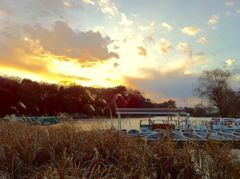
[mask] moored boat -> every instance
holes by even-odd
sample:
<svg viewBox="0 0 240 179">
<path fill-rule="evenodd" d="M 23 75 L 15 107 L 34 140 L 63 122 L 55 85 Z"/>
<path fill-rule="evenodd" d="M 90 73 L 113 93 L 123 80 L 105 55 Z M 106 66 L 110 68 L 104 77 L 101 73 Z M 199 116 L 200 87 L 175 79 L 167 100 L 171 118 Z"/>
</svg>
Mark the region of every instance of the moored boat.
<svg viewBox="0 0 240 179">
<path fill-rule="evenodd" d="M 167 141 L 167 140 L 175 142 L 180 145 L 182 145 L 184 143 L 191 141 L 191 139 L 183 135 L 181 132 L 177 131 L 170 131 L 172 132 L 166 131 L 158 131 L 160 132 L 155 132 L 152 134 L 146 137 L 146 140 L 149 142 L 159 141 L 160 140 Z"/>
<path fill-rule="evenodd" d="M 191 139 L 185 136 L 179 132 L 175 131 L 172 131 L 170 134 L 170 139 L 174 142 L 175 142 L 179 145 L 181 145 L 187 142 L 191 141 Z"/>
<path fill-rule="evenodd" d="M 157 141 L 162 139 L 163 140 L 167 138 L 167 135 L 165 133 L 161 132 L 155 132 L 151 134 L 147 136 L 146 135 L 146 140 L 149 141 Z"/>
<path fill-rule="evenodd" d="M 240 137 L 237 136 L 232 133 L 227 133 L 220 131 L 217 132 L 218 135 L 223 137 L 227 139 L 228 140 L 235 141 L 239 141 L 240 139 Z"/>
<path fill-rule="evenodd" d="M 182 135 L 190 139 L 191 141 L 202 142 L 206 141 L 206 138 L 202 136 L 200 136 L 196 134 L 193 132 L 182 132 Z"/>
<path fill-rule="evenodd" d="M 230 130 L 228 131 L 235 130 L 240 130 L 240 125 L 238 121 L 239 121 L 239 119 L 233 118 L 212 118 L 212 120 L 210 122 L 211 130 Z"/>
<path fill-rule="evenodd" d="M 132 130 L 128 131 L 128 136 L 139 137 L 146 137 L 147 140 L 151 140 L 155 141 L 160 139 L 164 130 L 168 132 L 168 137 L 172 140 L 176 142 L 181 141 L 192 141 L 203 142 L 209 140 L 220 143 L 235 141 L 240 141 L 240 120 L 232 118 L 213 118 L 210 122 L 206 120 L 200 121 L 195 123 L 198 125 L 194 125 L 194 121 L 190 120 L 190 115 L 182 109 L 175 108 L 171 109 L 153 108 L 118 108 L 117 112 L 119 119 L 119 126 L 121 130 L 121 122 L 120 117 L 122 114 L 139 115 L 148 115 L 150 119 L 146 120 L 140 120 L 140 131 Z M 156 116 L 157 115 L 165 116 L 167 118 L 163 118 L 153 119 L 151 117 L 152 115 Z"/>
<path fill-rule="evenodd" d="M 139 137 L 141 132 L 139 130 L 135 129 L 130 129 L 132 130 L 127 131 L 127 136 L 130 137 Z"/>
<path fill-rule="evenodd" d="M 203 131 L 199 130 L 194 130 L 194 133 L 198 136 L 204 139 L 208 139 L 208 131 L 204 130 Z"/>
<path fill-rule="evenodd" d="M 32 124 L 47 125 L 51 125 L 59 123 L 61 121 L 55 116 L 26 116 L 28 117 L 24 116 L 19 117 L 13 116 L 15 117 L 10 117 L 6 116 L 5 119 L 12 121 L 17 121 L 26 122 Z"/>
</svg>

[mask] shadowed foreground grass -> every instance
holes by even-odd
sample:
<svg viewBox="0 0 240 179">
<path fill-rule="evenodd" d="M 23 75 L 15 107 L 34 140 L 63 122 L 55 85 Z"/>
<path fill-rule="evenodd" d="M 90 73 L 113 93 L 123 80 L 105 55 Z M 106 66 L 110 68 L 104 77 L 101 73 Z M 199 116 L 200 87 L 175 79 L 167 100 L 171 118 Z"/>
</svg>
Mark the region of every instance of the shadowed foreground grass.
<svg viewBox="0 0 240 179">
<path fill-rule="evenodd" d="M 219 178 L 239 178 L 240 174 L 240 167 L 239 154 L 234 154 L 231 150 L 231 145 L 219 146 L 209 142 L 203 145 L 194 144 L 186 144 L 182 147 L 179 147 L 170 141 L 160 141 L 153 144 L 146 144 L 142 139 L 133 139 L 124 137 L 113 130 L 106 131 L 94 130 L 88 132 L 80 130 L 71 124 L 64 124 L 57 127 L 47 127 L 35 126 L 17 122 L 0 122 L 0 178 L 83 178 Z"/>
</svg>

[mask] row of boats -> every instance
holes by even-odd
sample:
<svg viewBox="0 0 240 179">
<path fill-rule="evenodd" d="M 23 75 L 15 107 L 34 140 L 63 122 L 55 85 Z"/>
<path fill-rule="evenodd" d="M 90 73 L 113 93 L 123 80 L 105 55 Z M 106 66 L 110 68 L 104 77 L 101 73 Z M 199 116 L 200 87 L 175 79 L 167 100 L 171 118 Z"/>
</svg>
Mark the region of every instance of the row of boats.
<svg viewBox="0 0 240 179">
<path fill-rule="evenodd" d="M 132 129 L 128 131 L 124 130 L 121 130 L 129 137 L 143 137 L 148 141 L 156 141 L 158 140 L 170 138 L 172 140 L 176 142 L 181 141 L 196 141 L 203 142 L 207 140 L 217 141 L 221 142 L 240 141 L 240 130 L 227 131 L 215 130 L 210 131 L 206 131 L 190 130 L 192 131 L 176 130 L 169 131 L 162 129 L 157 129 L 153 131 L 149 130 L 150 131 L 142 131 L 134 129 Z"/>
<path fill-rule="evenodd" d="M 50 125 L 56 124 L 60 122 L 60 120 L 55 116 L 34 116 L 28 117 L 24 116 L 18 117 L 14 115 L 10 115 L 12 116 L 6 116 L 2 119 L 4 119 L 8 121 L 18 121 L 25 122 L 31 124 L 36 124 L 45 126 Z"/>
<path fill-rule="evenodd" d="M 147 124 L 142 121 L 140 123 L 140 130 L 134 129 L 128 130 L 124 129 L 120 130 L 129 137 L 140 137 L 145 139 L 148 141 L 156 141 L 166 139 L 170 139 L 175 142 L 182 142 L 191 141 L 204 142 L 209 140 L 220 143 L 231 142 L 240 142 L 240 119 L 228 118 L 214 118 L 210 121 L 202 121 L 199 125 L 194 125 L 194 121 L 190 121 L 190 119 L 186 117 L 185 121 L 185 125 L 178 125 L 174 125 L 174 123 L 179 124 L 179 121 L 174 121 L 172 120 L 157 122 L 149 119 Z"/>
</svg>

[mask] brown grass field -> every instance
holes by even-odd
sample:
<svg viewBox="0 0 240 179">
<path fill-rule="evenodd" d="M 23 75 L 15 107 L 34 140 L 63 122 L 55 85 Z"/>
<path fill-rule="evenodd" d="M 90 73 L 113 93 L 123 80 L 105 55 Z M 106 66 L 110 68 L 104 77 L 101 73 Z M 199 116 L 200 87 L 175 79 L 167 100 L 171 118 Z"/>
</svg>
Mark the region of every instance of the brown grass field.
<svg viewBox="0 0 240 179">
<path fill-rule="evenodd" d="M 82 131 L 72 123 L 66 123 L 62 124 L 57 127 L 50 126 L 46 127 L 17 122 L 0 122 L 0 178 L 83 178 L 143 178 L 162 178 L 166 179 L 175 178 L 214 178 L 218 179 L 225 178 L 240 178 L 240 157 L 239 152 L 233 152 L 231 144 L 221 146 L 210 142 L 204 144 L 188 143 L 180 147 L 176 144 L 170 141 L 159 141 L 154 143 L 148 144 L 142 139 L 124 137 L 123 135 L 112 130 L 100 130 Z"/>
</svg>

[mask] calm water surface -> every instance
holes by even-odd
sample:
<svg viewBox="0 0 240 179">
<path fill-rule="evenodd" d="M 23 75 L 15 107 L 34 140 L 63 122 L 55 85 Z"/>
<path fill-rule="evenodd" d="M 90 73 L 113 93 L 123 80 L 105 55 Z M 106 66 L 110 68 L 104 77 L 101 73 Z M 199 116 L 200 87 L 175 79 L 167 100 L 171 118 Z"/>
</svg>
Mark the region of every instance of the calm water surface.
<svg viewBox="0 0 240 179">
<path fill-rule="evenodd" d="M 118 126 L 118 119 L 90 119 L 86 120 L 80 120 L 76 122 L 76 125 L 84 130 L 99 129 L 99 128 L 104 129 L 111 128 L 111 126 L 115 127 L 116 129 Z M 122 129 L 139 129 L 140 121 L 142 120 L 146 120 L 149 118 L 121 118 L 121 123 Z M 211 118 L 192 117 L 189 118 L 193 121 L 195 122 L 193 123 L 200 123 L 205 121 L 209 121 Z M 167 120 L 167 117 L 154 117 L 151 119 L 156 119 Z"/>
</svg>

